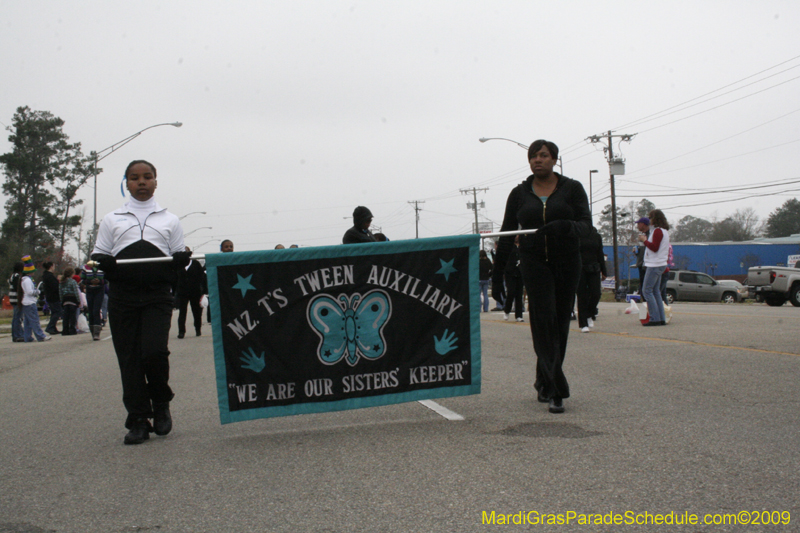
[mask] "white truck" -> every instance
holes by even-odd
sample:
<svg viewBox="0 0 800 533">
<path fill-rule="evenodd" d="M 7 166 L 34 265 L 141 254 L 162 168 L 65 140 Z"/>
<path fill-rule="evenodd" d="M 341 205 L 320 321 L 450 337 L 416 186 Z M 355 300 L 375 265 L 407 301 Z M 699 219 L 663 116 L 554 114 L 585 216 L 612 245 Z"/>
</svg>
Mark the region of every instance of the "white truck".
<svg viewBox="0 0 800 533">
<path fill-rule="evenodd" d="M 796 262 L 794 267 L 764 266 L 756 266 L 748 269 L 747 285 L 751 292 L 755 294 L 757 301 L 764 301 L 770 306 L 782 306 L 788 299 L 794 307 L 800 307 L 800 262 Z"/>
</svg>

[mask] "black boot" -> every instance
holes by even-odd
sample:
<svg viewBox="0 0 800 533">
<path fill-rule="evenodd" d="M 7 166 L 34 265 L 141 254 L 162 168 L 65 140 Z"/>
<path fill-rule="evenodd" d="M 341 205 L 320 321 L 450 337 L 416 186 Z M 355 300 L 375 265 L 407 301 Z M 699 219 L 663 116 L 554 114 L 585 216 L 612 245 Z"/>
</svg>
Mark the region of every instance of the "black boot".
<svg viewBox="0 0 800 533">
<path fill-rule="evenodd" d="M 202 328 L 198 327 L 196 329 L 196 336 L 201 336 L 202 334 L 201 329 Z"/>
<path fill-rule="evenodd" d="M 149 435 L 151 428 L 149 421 L 146 419 L 140 419 L 132 422 L 130 430 L 124 437 L 124 444 L 129 445 L 140 444 L 149 439 Z"/>
<path fill-rule="evenodd" d="M 155 435 L 163 436 L 167 435 L 172 429 L 172 421 L 169 406 L 169 402 L 157 403 L 154 402 L 153 406 L 154 418 L 153 422 Z"/>
</svg>

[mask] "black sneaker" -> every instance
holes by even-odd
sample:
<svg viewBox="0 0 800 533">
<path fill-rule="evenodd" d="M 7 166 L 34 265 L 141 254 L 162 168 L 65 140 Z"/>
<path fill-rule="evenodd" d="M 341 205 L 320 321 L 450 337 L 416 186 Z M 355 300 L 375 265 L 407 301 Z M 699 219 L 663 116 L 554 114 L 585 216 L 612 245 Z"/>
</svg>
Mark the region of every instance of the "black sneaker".
<svg viewBox="0 0 800 533">
<path fill-rule="evenodd" d="M 549 412 L 558 414 L 559 413 L 564 413 L 565 409 L 564 410 L 563 400 L 559 398 L 560 399 L 551 399 L 549 406 Z"/>
<path fill-rule="evenodd" d="M 150 423 L 145 419 L 133 421 L 130 431 L 124 436 L 124 444 L 131 445 L 140 444 L 149 439 L 149 435 L 151 428 Z"/>
<path fill-rule="evenodd" d="M 154 431 L 156 435 L 163 436 L 167 435 L 172 430 L 172 421 L 168 402 L 162 403 L 154 403 L 153 407 L 154 415 L 153 426 L 154 424 Z"/>
</svg>

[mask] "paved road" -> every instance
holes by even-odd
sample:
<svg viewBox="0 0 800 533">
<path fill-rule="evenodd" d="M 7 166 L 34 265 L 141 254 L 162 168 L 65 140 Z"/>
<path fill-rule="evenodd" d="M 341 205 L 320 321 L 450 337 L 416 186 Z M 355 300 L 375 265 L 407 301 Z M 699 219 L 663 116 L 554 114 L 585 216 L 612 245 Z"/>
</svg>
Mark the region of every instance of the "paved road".
<svg viewBox="0 0 800 533">
<path fill-rule="evenodd" d="M 573 391 L 565 415 L 549 415 L 532 390 L 534 363 L 528 325 L 503 322 L 501 314 L 482 314 L 483 394 L 436 401 L 466 418 L 450 422 L 419 403 L 219 425 L 210 335 L 180 340 L 171 340 L 175 430 L 165 438 L 154 437 L 141 446 L 123 446 L 123 412 L 118 372 L 110 340 L 94 342 L 86 335 L 32 344 L 14 344 L 0 337 L 0 532 L 199 532 L 210 531 L 253 532 L 464 532 L 493 530 L 584 531 L 800 531 L 800 438 L 800 308 L 753 305 L 677 304 L 671 326 L 643 329 L 621 303 L 603 303 L 595 331 L 582 335 L 574 322 L 565 368 Z M 643 520 L 646 514 L 697 514 L 790 511 L 791 524 L 770 527 L 733 525 L 581 525 L 571 516 L 569 525 L 483 525 L 492 512 L 535 520 L 538 513 L 600 514 L 608 518 Z"/>
</svg>

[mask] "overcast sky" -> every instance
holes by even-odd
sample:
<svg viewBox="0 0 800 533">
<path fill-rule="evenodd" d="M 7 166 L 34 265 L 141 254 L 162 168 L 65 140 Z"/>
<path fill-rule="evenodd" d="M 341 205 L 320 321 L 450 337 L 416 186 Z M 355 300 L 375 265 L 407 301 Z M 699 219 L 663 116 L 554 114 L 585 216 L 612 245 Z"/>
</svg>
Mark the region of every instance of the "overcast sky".
<svg viewBox="0 0 800 533">
<path fill-rule="evenodd" d="M 278 243 L 311 246 L 339 244 L 357 204 L 371 208 L 377 225 L 392 241 L 415 237 L 414 200 L 420 200 L 419 237 L 469 233 L 474 217 L 459 189 L 489 188 L 478 193 L 481 221 L 493 221 L 498 231 L 509 190 L 529 175 L 525 150 L 501 139 L 480 144 L 480 137 L 503 137 L 526 144 L 543 137 L 562 148 L 563 174 L 581 181 L 589 192 L 589 170 L 597 169 L 591 184 L 595 215 L 609 202 L 608 165 L 600 145 L 585 141 L 591 135 L 639 133 L 629 142 L 614 141 L 614 153 L 626 158 L 626 175 L 617 177 L 618 205 L 648 197 L 674 223 L 686 215 L 723 218 L 749 206 L 763 219 L 800 190 L 800 1 L 469 1 L 205 1 L 141 2 L 0 0 L 0 124 L 8 127 L 18 106 L 48 111 L 65 120 L 64 131 L 87 152 L 101 150 L 150 125 L 180 121 L 183 127 L 154 127 L 102 161 L 98 185 L 98 218 L 122 204 L 120 181 L 128 161 L 146 158 L 158 168 L 158 202 L 180 216 L 201 210 L 183 220 L 187 244 L 201 252 L 217 252 L 220 239 L 232 238 L 238 251 L 269 249 Z M 92 188 L 83 189 L 88 229 L 92 214 Z M 691 196 L 677 195 L 756 186 L 761 188 Z M 0 153 L 12 150 L 3 134 Z"/>
</svg>

